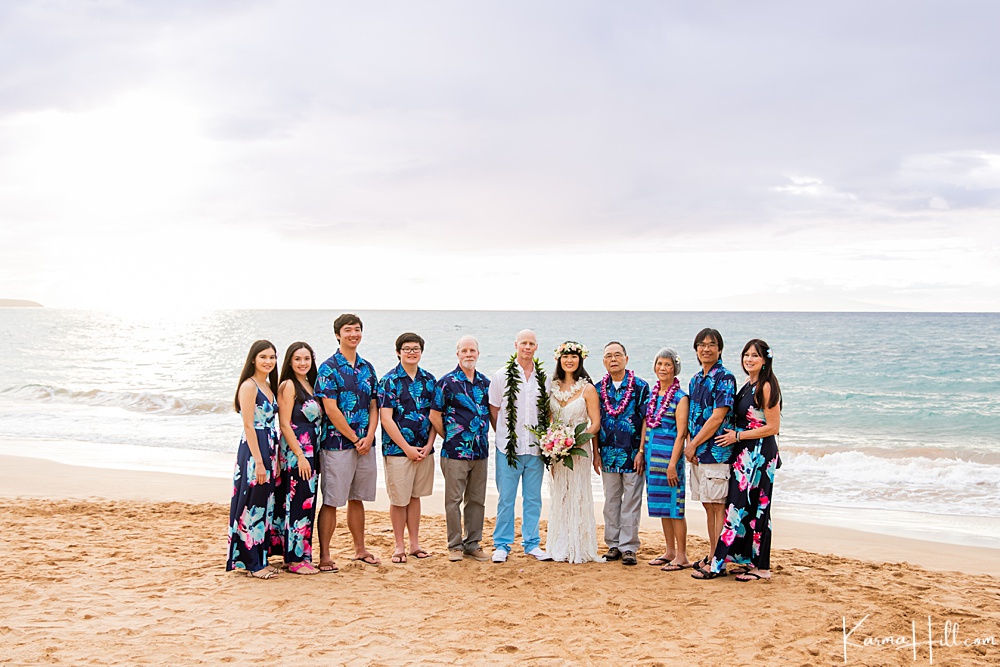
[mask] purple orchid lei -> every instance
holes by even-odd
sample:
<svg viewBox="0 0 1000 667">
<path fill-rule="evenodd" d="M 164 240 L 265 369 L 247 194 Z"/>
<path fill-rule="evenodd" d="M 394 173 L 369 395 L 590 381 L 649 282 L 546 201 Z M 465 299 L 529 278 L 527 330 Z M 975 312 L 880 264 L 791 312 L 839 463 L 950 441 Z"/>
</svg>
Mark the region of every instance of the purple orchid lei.
<svg viewBox="0 0 1000 667">
<path fill-rule="evenodd" d="M 608 396 L 607 386 L 611 381 L 610 374 L 604 376 L 600 384 L 600 393 L 605 411 L 611 416 L 616 417 L 622 414 L 629 403 L 633 394 L 635 385 L 635 376 L 634 371 L 627 371 L 625 380 L 626 384 L 626 392 L 622 400 L 619 405 L 613 407 Z"/>
<path fill-rule="evenodd" d="M 679 380 L 675 377 L 672 383 L 665 394 L 658 410 L 656 407 L 656 397 L 659 395 L 661 384 L 659 380 L 657 381 L 653 391 L 652 396 L 648 404 L 645 420 L 648 428 L 656 428 L 661 425 L 662 419 L 670 405 L 677 391 L 680 387 Z"/>
</svg>

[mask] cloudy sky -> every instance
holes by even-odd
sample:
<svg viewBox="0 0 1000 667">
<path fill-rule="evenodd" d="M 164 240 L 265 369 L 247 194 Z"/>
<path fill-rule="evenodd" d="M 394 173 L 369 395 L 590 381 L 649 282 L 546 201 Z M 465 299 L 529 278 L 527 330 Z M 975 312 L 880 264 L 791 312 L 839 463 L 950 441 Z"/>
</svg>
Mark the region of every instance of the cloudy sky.
<svg viewBox="0 0 1000 667">
<path fill-rule="evenodd" d="M 993 2 L 475 2 L 53 1 L 0 3 L 0 297 L 32 299 L 53 307 L 128 308 L 188 305 L 212 308 L 463 308 L 849 310 L 999 310 L 1000 298 L 1000 89 L 996 84 L 1000 6 Z"/>
</svg>

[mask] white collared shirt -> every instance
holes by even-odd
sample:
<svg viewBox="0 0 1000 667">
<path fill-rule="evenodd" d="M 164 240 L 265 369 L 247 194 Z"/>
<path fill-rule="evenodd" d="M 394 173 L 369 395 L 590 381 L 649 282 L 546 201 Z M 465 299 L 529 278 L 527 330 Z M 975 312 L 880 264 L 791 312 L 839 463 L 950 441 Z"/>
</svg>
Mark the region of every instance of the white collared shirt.
<svg viewBox="0 0 1000 667">
<path fill-rule="evenodd" d="M 538 455 L 538 447 L 532 446 L 538 439 L 526 427 L 537 425 L 537 404 L 539 393 L 537 378 L 534 370 L 529 380 L 525 377 L 524 370 L 515 362 L 520 380 L 517 395 L 517 419 L 516 434 L 517 438 L 516 455 Z M 508 434 L 506 410 L 506 365 L 495 373 L 491 379 L 489 391 L 489 405 L 499 408 L 496 430 L 496 446 L 499 452 L 506 452 Z"/>
</svg>

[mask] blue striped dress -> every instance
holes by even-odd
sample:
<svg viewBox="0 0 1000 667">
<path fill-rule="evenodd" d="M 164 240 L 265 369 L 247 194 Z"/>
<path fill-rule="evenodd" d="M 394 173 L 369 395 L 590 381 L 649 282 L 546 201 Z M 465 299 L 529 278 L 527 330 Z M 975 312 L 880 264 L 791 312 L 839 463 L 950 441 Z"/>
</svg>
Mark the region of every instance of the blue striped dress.
<svg viewBox="0 0 1000 667">
<path fill-rule="evenodd" d="M 669 486 L 667 471 L 677 433 L 676 417 L 675 415 L 677 404 L 688 394 L 678 387 L 662 419 L 659 427 L 646 429 L 645 461 L 648 516 L 653 517 L 679 519 L 684 519 L 686 478 L 685 471 L 686 462 L 682 455 L 677 464 L 678 486 Z M 650 397 L 650 401 L 656 401 L 655 409 L 658 411 L 665 396 L 655 395 Z"/>
</svg>

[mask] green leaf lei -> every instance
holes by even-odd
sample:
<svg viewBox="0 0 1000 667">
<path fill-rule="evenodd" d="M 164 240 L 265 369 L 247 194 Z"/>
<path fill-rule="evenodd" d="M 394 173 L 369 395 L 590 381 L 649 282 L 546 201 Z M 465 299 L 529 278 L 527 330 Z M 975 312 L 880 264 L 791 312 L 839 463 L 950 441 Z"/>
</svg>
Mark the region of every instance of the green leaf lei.
<svg viewBox="0 0 1000 667">
<path fill-rule="evenodd" d="M 508 361 L 505 370 L 506 381 L 504 397 L 506 401 L 506 424 L 508 433 L 505 451 L 507 463 L 512 467 L 516 467 L 518 462 L 516 451 L 517 445 L 516 425 L 517 421 L 517 410 L 516 401 L 521 382 L 518 373 L 515 353 Z M 539 429 L 544 432 L 549 427 L 551 418 L 548 394 L 545 387 L 546 377 L 540 361 L 535 357 L 533 361 L 536 380 L 539 388 L 539 397 L 536 405 L 537 409 L 538 422 L 536 426 L 528 429 L 533 431 Z"/>
</svg>

